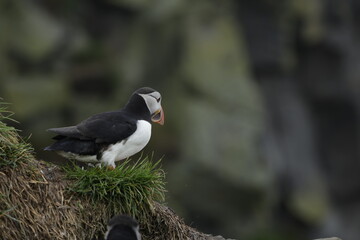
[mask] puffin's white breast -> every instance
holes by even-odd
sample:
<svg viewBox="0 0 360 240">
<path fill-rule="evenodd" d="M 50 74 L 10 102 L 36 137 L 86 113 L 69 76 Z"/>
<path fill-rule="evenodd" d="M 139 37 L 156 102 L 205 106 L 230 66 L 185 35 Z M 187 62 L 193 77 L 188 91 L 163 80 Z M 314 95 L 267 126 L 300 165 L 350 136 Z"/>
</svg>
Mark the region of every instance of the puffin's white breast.
<svg viewBox="0 0 360 240">
<path fill-rule="evenodd" d="M 103 162 L 107 165 L 113 165 L 115 161 L 123 160 L 139 152 L 146 146 L 150 139 L 151 135 L 151 125 L 148 121 L 142 120 L 137 121 L 137 128 L 135 132 L 126 139 L 125 139 L 120 142 L 111 145 L 103 152 L 101 160 Z"/>
</svg>

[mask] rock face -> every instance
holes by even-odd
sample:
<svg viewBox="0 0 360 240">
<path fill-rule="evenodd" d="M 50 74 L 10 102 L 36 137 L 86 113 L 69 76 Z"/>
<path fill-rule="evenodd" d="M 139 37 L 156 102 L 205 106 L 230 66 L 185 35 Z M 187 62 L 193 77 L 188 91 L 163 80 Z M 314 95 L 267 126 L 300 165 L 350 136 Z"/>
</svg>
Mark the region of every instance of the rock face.
<svg viewBox="0 0 360 240">
<path fill-rule="evenodd" d="M 336 235 L 348 240 L 356 240 L 360 234 L 357 224 L 360 220 L 359 181 L 359 95 L 360 83 L 359 79 L 360 46 L 359 42 L 360 4 L 356 1 L 275 1 L 225 0 L 220 3 L 202 0 L 196 1 L 163 0 L 155 1 L 85 1 L 72 5 L 54 2 L 36 1 L 19 4 L 10 0 L 5 0 L 0 9 L 0 21 L 5 32 L 0 39 L 0 64 L 4 70 L 0 72 L 0 96 L 13 103 L 11 107 L 24 129 L 33 134 L 32 140 L 41 158 L 53 159 L 54 155 L 44 155 L 41 149 L 48 144 L 49 135 L 45 135 L 44 130 L 50 127 L 70 125 L 94 113 L 116 109 L 123 105 L 132 91 L 140 86 L 151 86 L 162 92 L 167 120 L 165 128 L 155 128 L 152 140 L 145 151 L 165 156 L 168 180 L 169 202 L 188 222 L 206 232 L 237 238 L 273 236 L 280 239 L 304 239 L 315 232 L 320 236 Z"/>
</svg>

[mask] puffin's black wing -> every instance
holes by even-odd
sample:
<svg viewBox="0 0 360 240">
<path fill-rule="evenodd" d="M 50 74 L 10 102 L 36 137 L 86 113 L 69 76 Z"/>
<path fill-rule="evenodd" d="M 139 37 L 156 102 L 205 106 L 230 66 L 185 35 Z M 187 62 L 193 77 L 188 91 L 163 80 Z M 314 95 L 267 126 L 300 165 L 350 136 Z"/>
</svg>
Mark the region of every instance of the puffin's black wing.
<svg viewBox="0 0 360 240">
<path fill-rule="evenodd" d="M 92 155 L 97 154 L 104 144 L 111 144 L 125 139 L 134 133 L 137 127 L 137 120 L 132 118 L 121 112 L 108 112 L 104 113 L 100 113 L 88 118 L 76 126 L 48 129 L 48 131 L 58 134 L 53 138 L 57 141 L 43 150 L 58 151 L 62 151 L 85 155 Z"/>
<path fill-rule="evenodd" d="M 137 120 L 130 117 L 123 112 L 119 111 L 120 112 L 108 112 L 97 114 L 85 120 L 76 126 L 77 131 L 84 137 L 87 138 L 94 139 L 96 143 L 114 143 L 123 140 L 127 138 L 135 132 L 137 127 Z"/>
<path fill-rule="evenodd" d="M 59 140 L 64 138 L 67 137 L 83 140 L 89 140 L 89 138 L 85 136 L 80 133 L 76 126 L 71 126 L 67 127 L 53 128 L 47 129 L 47 131 L 52 132 L 58 134 L 53 139 Z"/>
<path fill-rule="evenodd" d="M 49 151 L 59 151 L 70 152 L 78 154 L 87 155 L 93 155 L 97 153 L 100 147 L 96 145 L 94 140 L 87 137 L 83 135 L 78 131 L 76 126 L 69 126 L 71 127 L 52 128 L 47 130 L 57 134 L 53 139 L 58 140 L 52 144 L 43 149 Z"/>
</svg>

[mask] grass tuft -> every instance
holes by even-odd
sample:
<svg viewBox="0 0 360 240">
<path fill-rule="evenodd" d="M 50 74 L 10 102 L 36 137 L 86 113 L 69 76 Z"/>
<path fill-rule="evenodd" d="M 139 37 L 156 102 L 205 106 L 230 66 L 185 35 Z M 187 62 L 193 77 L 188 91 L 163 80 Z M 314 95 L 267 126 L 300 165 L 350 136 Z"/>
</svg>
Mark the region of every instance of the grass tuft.
<svg viewBox="0 0 360 240">
<path fill-rule="evenodd" d="M 25 140 L 19 137 L 18 132 L 15 128 L 7 125 L 4 121 L 10 121 L 17 122 L 10 117 L 14 114 L 12 112 L 7 110 L 7 103 L 0 103 L 0 169 L 5 166 L 16 167 L 19 161 L 24 161 L 31 156 L 33 149 L 31 145 Z"/>
<path fill-rule="evenodd" d="M 100 202 L 107 203 L 109 207 L 116 209 L 115 212 L 126 213 L 139 218 L 145 218 L 144 214 L 152 210 L 154 201 L 164 201 L 165 187 L 164 178 L 165 176 L 164 171 L 159 168 L 160 160 L 154 163 L 148 157 L 140 158 L 134 163 L 129 160 L 124 161 L 113 170 L 109 170 L 105 168 L 94 167 L 85 170 L 77 165 L 65 167 L 66 177 L 74 181 L 68 189 L 69 192 L 74 192 L 82 197 L 89 198 L 95 204 Z"/>
</svg>

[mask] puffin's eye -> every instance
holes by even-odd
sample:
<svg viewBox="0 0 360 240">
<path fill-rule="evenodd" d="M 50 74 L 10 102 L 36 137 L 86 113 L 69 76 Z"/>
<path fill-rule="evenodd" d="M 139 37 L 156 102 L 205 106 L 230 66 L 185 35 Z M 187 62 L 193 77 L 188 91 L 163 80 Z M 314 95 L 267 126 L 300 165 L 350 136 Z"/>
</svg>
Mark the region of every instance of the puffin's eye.
<svg viewBox="0 0 360 240">
<path fill-rule="evenodd" d="M 149 95 L 154 98 L 155 98 L 158 103 L 160 102 L 161 98 L 161 97 L 158 98 L 152 95 Z"/>
</svg>

